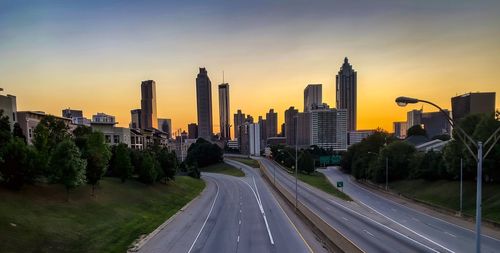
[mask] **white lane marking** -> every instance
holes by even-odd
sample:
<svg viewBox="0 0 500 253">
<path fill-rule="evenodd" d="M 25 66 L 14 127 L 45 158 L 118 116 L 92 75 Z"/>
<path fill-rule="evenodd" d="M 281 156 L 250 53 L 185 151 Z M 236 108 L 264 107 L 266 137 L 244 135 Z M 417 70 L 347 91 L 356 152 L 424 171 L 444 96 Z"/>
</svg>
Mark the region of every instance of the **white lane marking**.
<svg viewBox="0 0 500 253">
<path fill-rule="evenodd" d="M 215 204 L 218 198 L 219 192 L 219 186 L 215 180 L 214 181 L 217 187 L 217 190 L 216 195 L 209 212 L 201 228 L 191 246 L 188 251 L 188 253 L 190 253 L 199 237 L 203 230 L 213 210 Z"/>
<path fill-rule="evenodd" d="M 240 208 L 240 213 L 242 213 L 242 210 Z"/>
<path fill-rule="evenodd" d="M 258 198 L 259 196 L 260 209 L 265 222 L 266 227 L 271 244 L 274 245 L 274 241 L 269 227 L 268 223 L 263 207 L 260 196 L 258 189 L 257 185 L 256 187 L 255 177 L 251 177 L 253 178 L 254 185 L 257 193 Z"/>
<path fill-rule="evenodd" d="M 238 235 L 237 240 L 238 244 L 240 240 L 240 236 Z"/>
<path fill-rule="evenodd" d="M 367 205 L 361 201 L 359 201 L 361 204 L 371 209 L 375 212 L 389 220 L 395 223 L 422 238 L 450 252 L 454 252 L 454 251 L 440 244 L 421 234 L 398 222 L 391 218 L 385 215 L 371 207 Z"/>
<path fill-rule="evenodd" d="M 445 234 L 447 234 L 451 236 L 456 238 L 457 236 L 448 232 L 445 231 Z"/>
<path fill-rule="evenodd" d="M 350 220 L 344 217 L 341 218 L 347 221 L 348 221 Z"/>
<path fill-rule="evenodd" d="M 412 217 L 412 220 L 419 222 L 420 221 L 416 218 Z"/>
<path fill-rule="evenodd" d="M 239 179 L 239 180 L 247 185 L 252 191 L 256 200 L 264 220 L 268 234 L 270 241 L 271 244 L 274 245 L 274 240 L 268 224 L 262 204 L 260 200 L 260 196 L 258 192 L 258 189 L 255 182 L 255 178 L 253 176 L 253 180 L 257 193 L 251 186 L 251 185 L 241 179 Z"/>
<path fill-rule="evenodd" d="M 350 182 L 358 188 L 365 192 L 366 192 L 379 198 L 385 201 L 390 202 L 405 209 L 409 210 L 436 220 L 461 229 L 472 233 L 475 235 L 475 231 L 458 225 L 439 218 L 433 216 L 420 211 L 416 209 L 411 208 L 396 202 L 390 199 L 386 198 L 381 195 L 372 192 L 358 185 L 349 177 L 348 180 Z M 500 242 L 500 239 L 495 238 L 485 234 L 480 235 L 486 237 L 493 240 L 498 241 Z M 417 219 L 414 220 L 418 221 Z M 342 172 L 337 172 L 340 173 Z"/>
<path fill-rule="evenodd" d="M 241 225 L 241 220 L 239 220 L 239 225 Z"/>
<path fill-rule="evenodd" d="M 365 229 L 363 231 L 373 237 L 376 237 L 374 235 Z"/>
</svg>

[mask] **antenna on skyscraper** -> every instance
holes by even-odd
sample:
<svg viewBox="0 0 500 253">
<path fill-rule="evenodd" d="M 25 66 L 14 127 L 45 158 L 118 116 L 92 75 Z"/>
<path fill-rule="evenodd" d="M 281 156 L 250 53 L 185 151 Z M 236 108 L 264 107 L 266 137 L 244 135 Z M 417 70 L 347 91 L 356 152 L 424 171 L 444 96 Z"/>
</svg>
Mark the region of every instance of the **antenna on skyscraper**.
<svg viewBox="0 0 500 253">
<path fill-rule="evenodd" d="M 224 80 L 224 70 L 222 71 L 223 73 L 222 72 L 223 76 L 223 82 L 221 83 L 225 83 Z"/>
</svg>

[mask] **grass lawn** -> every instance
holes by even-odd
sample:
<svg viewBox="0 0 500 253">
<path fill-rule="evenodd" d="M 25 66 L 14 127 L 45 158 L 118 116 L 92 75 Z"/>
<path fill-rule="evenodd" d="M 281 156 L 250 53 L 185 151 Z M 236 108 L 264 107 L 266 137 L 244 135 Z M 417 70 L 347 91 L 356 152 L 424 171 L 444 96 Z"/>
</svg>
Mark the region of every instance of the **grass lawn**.
<svg viewBox="0 0 500 253">
<path fill-rule="evenodd" d="M 240 162 L 254 168 L 258 168 L 260 167 L 258 161 L 253 159 L 248 158 L 244 158 L 233 157 L 229 158 L 227 158 L 238 162 Z"/>
<path fill-rule="evenodd" d="M 175 181 L 167 184 L 145 185 L 135 181 L 128 181 L 122 184 L 119 179 L 111 178 L 104 178 L 96 191 L 96 198 L 90 196 L 91 189 L 88 184 L 70 192 L 70 201 L 66 203 L 66 191 L 61 185 L 46 185 L 28 186 L 19 192 L 13 192 L 0 187 L 0 251 L 7 252 L 125 252 L 129 245 L 142 234 L 149 233 L 174 214 L 183 206 L 201 192 L 205 185 L 203 181 L 183 176 L 178 176 Z"/>
<path fill-rule="evenodd" d="M 309 175 L 299 173 L 298 178 L 302 181 L 310 185 L 330 194 L 345 200 L 350 201 L 352 200 L 349 196 L 344 193 L 340 191 L 328 181 L 324 174 L 317 172 L 315 172 Z"/>
<path fill-rule="evenodd" d="M 243 171 L 228 164 L 224 163 L 219 163 L 217 164 L 212 165 L 199 169 L 203 172 L 207 172 L 224 174 L 234 176 L 240 177 L 244 177 L 245 175 Z"/>
<path fill-rule="evenodd" d="M 440 206 L 457 211 L 459 210 L 459 203 L 460 195 L 459 191 L 460 187 L 459 181 L 449 181 L 441 180 L 437 181 L 413 180 L 404 180 L 406 181 L 391 182 L 389 185 L 392 190 L 405 195 L 419 200 L 425 202 Z M 483 183 L 482 194 L 482 217 L 496 222 L 500 222 L 500 184 L 489 184 Z M 476 187 L 476 183 L 471 181 L 464 181 L 463 186 L 463 213 L 470 215 L 475 216 Z"/>
</svg>

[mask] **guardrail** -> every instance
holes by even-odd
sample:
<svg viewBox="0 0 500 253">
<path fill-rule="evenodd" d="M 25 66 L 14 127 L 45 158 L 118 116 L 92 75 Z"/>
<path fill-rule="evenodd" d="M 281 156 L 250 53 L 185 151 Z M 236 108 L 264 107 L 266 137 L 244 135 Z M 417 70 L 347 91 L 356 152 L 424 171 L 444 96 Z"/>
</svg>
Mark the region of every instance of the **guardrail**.
<svg viewBox="0 0 500 253">
<path fill-rule="evenodd" d="M 312 210 L 306 206 L 299 202 L 297 204 L 297 210 L 307 219 L 319 230 L 334 244 L 341 250 L 344 252 L 353 253 L 357 252 L 362 253 L 364 252 L 350 240 L 343 235 L 336 229 L 331 226 Z M 295 198 L 293 194 L 287 190 L 280 184 L 273 181 L 269 171 L 263 168 L 261 161 L 259 161 L 260 169 L 261 173 L 267 178 L 271 185 L 272 185 L 284 196 L 286 200 L 293 204 L 295 203 Z"/>
</svg>

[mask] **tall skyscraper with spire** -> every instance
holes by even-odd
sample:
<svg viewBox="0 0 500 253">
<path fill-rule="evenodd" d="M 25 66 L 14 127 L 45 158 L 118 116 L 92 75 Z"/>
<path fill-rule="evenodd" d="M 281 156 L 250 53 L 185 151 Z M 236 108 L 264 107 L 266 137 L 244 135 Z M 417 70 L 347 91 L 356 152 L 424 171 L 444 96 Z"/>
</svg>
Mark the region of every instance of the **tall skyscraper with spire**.
<svg viewBox="0 0 500 253">
<path fill-rule="evenodd" d="M 229 84 L 227 83 L 223 83 L 218 86 L 219 96 L 219 107 L 220 129 L 220 133 L 221 139 L 225 140 L 229 140 L 231 139 L 230 128 L 230 111 L 229 88 Z"/>
<path fill-rule="evenodd" d="M 141 127 L 144 129 L 158 128 L 157 112 L 156 101 L 156 86 L 155 81 L 151 80 L 146 80 L 141 83 L 141 110 L 140 114 L 141 118 Z"/>
<path fill-rule="evenodd" d="M 336 77 L 336 105 L 337 109 L 347 109 L 347 131 L 355 131 L 357 128 L 356 122 L 357 122 L 357 72 L 353 69 L 351 63 L 350 65 L 346 56 L 344 62 L 338 73 Z"/>
<path fill-rule="evenodd" d="M 199 72 L 196 79 L 197 110 L 198 128 L 198 137 L 202 138 L 206 140 L 211 140 L 213 133 L 212 107 L 211 81 L 210 80 L 206 68 L 199 68 Z"/>
</svg>

